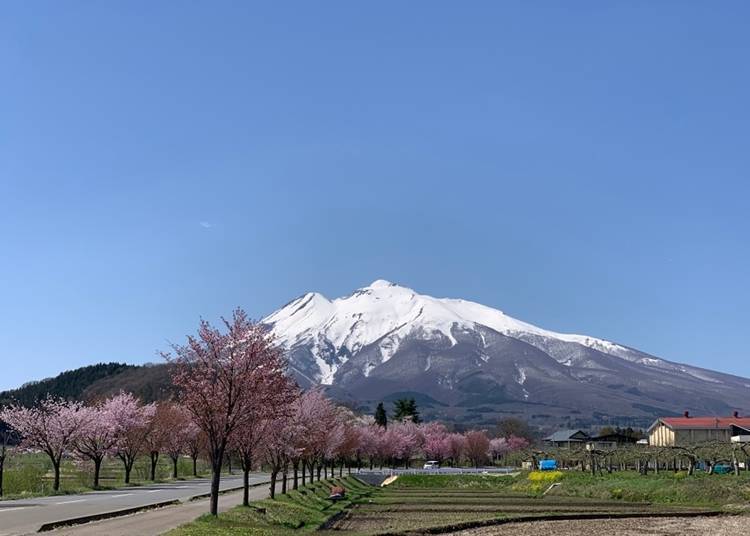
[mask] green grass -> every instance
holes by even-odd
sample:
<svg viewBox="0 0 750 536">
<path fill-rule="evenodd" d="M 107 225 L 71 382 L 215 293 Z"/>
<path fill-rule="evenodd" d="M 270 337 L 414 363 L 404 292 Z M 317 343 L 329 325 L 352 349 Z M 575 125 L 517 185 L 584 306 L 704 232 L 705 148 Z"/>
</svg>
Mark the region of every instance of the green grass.
<svg viewBox="0 0 750 536">
<path fill-rule="evenodd" d="M 635 472 L 625 471 L 602 476 L 596 476 L 581 472 L 565 472 L 560 480 L 561 485 L 552 491 L 552 495 L 572 496 L 599 499 L 615 499 L 627 501 L 645 501 L 661 504 L 667 504 L 699 506 L 720 506 L 732 504 L 744 504 L 750 501 L 750 474 L 744 472 L 741 476 L 727 475 L 709 475 L 702 472 L 689 477 L 686 473 L 677 473 L 665 472 L 644 476 Z"/>
<path fill-rule="evenodd" d="M 89 491 L 93 490 L 93 463 L 65 460 L 61 468 L 61 483 L 59 492 L 53 492 L 53 467 L 47 455 L 40 453 L 26 453 L 8 457 L 4 473 L 4 495 L 1 499 L 5 500 L 58 494 L 62 495 Z M 121 462 L 115 458 L 107 458 L 103 464 L 100 475 L 100 489 L 112 489 L 124 486 L 124 471 Z M 150 460 L 146 455 L 136 460 L 131 476 L 131 485 L 140 485 L 150 483 Z M 172 463 L 168 456 L 161 456 L 156 471 L 156 482 L 171 481 Z M 192 460 L 181 458 L 178 462 L 178 479 L 192 478 Z M 200 460 L 198 466 L 199 476 L 206 476 L 210 473 L 208 465 Z"/>
<path fill-rule="evenodd" d="M 266 499 L 252 502 L 250 507 L 239 506 L 217 516 L 204 515 L 193 522 L 182 526 L 166 534 L 170 536 L 266 535 L 281 536 L 311 532 L 316 530 L 331 517 L 361 500 L 375 489 L 351 477 L 343 477 L 315 483 L 296 490 L 289 491 L 286 495 L 277 494 L 275 499 Z M 347 491 L 347 499 L 333 504 L 327 498 L 333 485 L 342 485 Z"/>
<path fill-rule="evenodd" d="M 477 474 L 468 474 L 464 475 L 402 475 L 387 488 L 391 489 L 426 488 L 438 490 L 487 490 L 510 489 L 516 480 L 514 476 L 497 475 L 489 474 L 485 475 Z"/>
<path fill-rule="evenodd" d="M 709 475 L 701 472 L 689 477 L 686 473 L 662 472 L 645 476 L 633 471 L 616 472 L 595 477 L 588 472 L 572 471 L 563 471 L 552 474 L 553 478 L 548 478 L 546 473 L 525 472 L 516 477 L 495 477 L 487 475 L 402 475 L 389 488 L 405 491 L 412 490 L 435 489 L 436 493 L 443 493 L 447 490 L 466 492 L 472 490 L 492 490 L 498 493 L 513 495 L 540 496 L 554 481 L 561 484 L 551 490 L 548 496 L 561 497 L 573 497 L 602 500 L 619 500 L 629 502 L 650 502 L 658 504 L 714 507 L 735 504 L 746 504 L 750 499 L 750 473 L 744 472 L 739 476 L 729 475 Z"/>
</svg>

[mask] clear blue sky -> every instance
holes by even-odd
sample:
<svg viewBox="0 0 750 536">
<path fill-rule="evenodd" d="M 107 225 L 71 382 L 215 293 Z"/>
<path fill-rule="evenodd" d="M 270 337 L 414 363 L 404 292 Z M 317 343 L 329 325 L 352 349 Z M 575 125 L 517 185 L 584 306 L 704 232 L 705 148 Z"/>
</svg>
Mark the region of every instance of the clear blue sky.
<svg viewBox="0 0 750 536">
<path fill-rule="evenodd" d="M 750 309 L 750 39 L 748 2 L 302 2 L 16 2 L 4 2 L 0 27 L 0 389 L 98 361 L 157 362 L 157 352 L 195 329 L 200 316 L 213 320 L 240 304 L 258 318 L 309 289 L 335 297 L 383 277 L 432 295 L 470 298 L 546 328 L 609 338 L 666 358 L 748 376 Z"/>
</svg>

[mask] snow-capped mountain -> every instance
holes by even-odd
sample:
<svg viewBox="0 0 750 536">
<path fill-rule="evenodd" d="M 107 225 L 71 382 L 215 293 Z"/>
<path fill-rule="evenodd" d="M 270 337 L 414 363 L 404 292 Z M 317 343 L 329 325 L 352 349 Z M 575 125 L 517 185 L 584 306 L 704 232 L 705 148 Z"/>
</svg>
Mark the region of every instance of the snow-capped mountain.
<svg viewBox="0 0 750 536">
<path fill-rule="evenodd" d="M 360 400 L 374 400 L 408 392 L 422 397 L 428 406 L 440 407 L 443 418 L 481 406 L 488 411 L 473 414 L 500 412 L 588 415 L 597 413 L 615 417 L 647 417 L 689 409 L 721 415 L 733 409 L 750 409 L 750 380 L 667 361 L 612 342 L 588 336 L 557 333 L 517 320 L 498 310 L 471 301 L 430 297 L 384 280 L 378 280 L 346 297 L 330 300 L 318 293 L 306 293 L 264 319 L 287 350 L 291 368 L 300 383 L 332 385 L 340 395 Z"/>
</svg>

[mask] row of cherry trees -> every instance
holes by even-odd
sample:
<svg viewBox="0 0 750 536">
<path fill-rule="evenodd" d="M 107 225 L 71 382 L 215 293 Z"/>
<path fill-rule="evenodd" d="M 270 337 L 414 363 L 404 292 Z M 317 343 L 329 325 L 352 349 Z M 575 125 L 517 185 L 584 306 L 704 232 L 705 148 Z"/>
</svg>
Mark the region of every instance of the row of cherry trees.
<svg viewBox="0 0 750 536">
<path fill-rule="evenodd" d="M 527 447 L 526 440 L 515 437 L 489 439 L 485 432 L 450 433 L 442 423 L 416 424 L 410 421 L 395 422 L 384 428 L 333 403 L 316 389 L 297 395 L 282 414 L 268 420 L 258 415 L 255 425 L 241 426 L 228 442 L 226 456 L 239 460 L 244 475 L 246 503 L 248 499 L 249 475 L 254 468 L 264 466 L 271 471 L 271 495 L 275 496 L 277 479 L 281 476 L 282 492 L 286 492 L 288 479 L 291 473 L 293 490 L 308 480 L 334 474 L 335 466 L 342 474 L 343 468 L 406 465 L 415 457 L 454 464 L 466 460 L 475 465 L 497 460 L 506 454 Z M 144 405 L 130 393 L 122 393 L 92 405 L 49 399 L 34 408 L 14 407 L 5 409 L 0 416 L 23 437 L 25 447 L 43 451 L 50 457 L 54 470 L 54 490 L 59 489 L 61 462 L 66 455 L 93 464 L 93 486 L 98 487 L 102 463 L 107 456 L 119 458 L 123 466 L 125 483 L 129 483 L 133 465 L 139 456 L 148 456 L 150 460 L 150 478 L 155 481 L 157 463 L 161 455 L 169 456 L 172 463 L 172 477 L 177 478 L 178 459 L 188 455 L 193 461 L 193 475 L 197 475 L 197 460 L 210 452 L 208 439 L 186 409 L 170 401 Z"/>
<path fill-rule="evenodd" d="M 449 432 L 445 426 L 438 422 L 419 424 L 409 421 L 391 423 L 387 428 L 379 426 L 370 419 L 356 416 L 346 408 L 338 407 L 317 390 L 311 390 L 301 395 L 295 402 L 293 412 L 285 418 L 272 421 L 263 435 L 265 439 L 257 439 L 255 452 L 250 448 L 250 442 L 245 442 L 241 457 L 248 462 L 258 455 L 271 470 L 271 497 L 275 494 L 275 482 L 281 475 L 282 493 L 286 491 L 288 478 L 291 472 L 293 490 L 298 487 L 300 478 L 304 486 L 308 474 L 310 479 L 335 474 L 336 467 L 342 475 L 345 469 L 380 466 L 407 466 L 415 458 L 456 464 L 466 460 L 476 466 L 501 459 L 504 455 L 528 448 L 528 441 L 514 436 L 490 439 L 484 431 L 473 430 L 463 434 Z"/>
<path fill-rule="evenodd" d="M 261 464 L 271 472 L 271 497 L 275 496 L 278 479 L 285 494 L 291 473 L 293 487 L 333 474 L 337 466 L 341 476 L 345 467 L 407 465 L 415 456 L 455 464 L 465 459 L 477 466 L 527 446 L 526 440 L 515 437 L 489 439 L 484 431 L 471 431 L 464 434 L 451 433 L 440 423 L 417 424 L 409 420 L 382 427 L 333 403 L 318 390 L 301 391 L 288 375 L 281 351 L 265 328 L 249 319 L 239 308 L 220 330 L 203 321 L 196 336 L 189 336 L 186 345 L 177 345 L 164 357 L 172 364 L 173 382 L 178 392 L 176 400 L 145 405 L 130 393 L 122 393 L 92 405 L 49 398 L 33 408 L 13 406 L 0 410 L 0 417 L 23 439 L 22 446 L 47 453 L 54 469 L 54 489 L 59 490 L 61 463 L 66 455 L 94 463 L 94 487 L 98 486 L 101 466 L 106 456 L 118 457 L 123 465 L 126 484 L 138 456 L 150 457 L 150 478 L 154 480 L 160 455 L 170 456 L 176 478 L 178 459 L 185 454 L 192 458 L 194 475 L 198 456 L 205 456 L 212 466 L 210 513 L 217 514 L 221 470 L 227 459 L 238 459 L 244 475 L 244 503 L 249 503 L 249 473 Z"/>
<path fill-rule="evenodd" d="M 173 476 L 177 477 L 177 463 L 181 455 L 188 454 L 193 458 L 195 471 L 202 444 L 200 432 L 185 411 L 172 402 L 144 405 L 130 393 L 121 393 L 97 404 L 85 405 L 75 401 L 67 401 L 48 398 L 35 407 L 12 406 L 0 411 L 0 418 L 21 436 L 23 447 L 44 452 L 51 460 L 54 473 L 53 489 L 58 490 L 60 486 L 60 470 L 63 457 L 68 456 L 92 463 L 94 468 L 93 486 L 98 488 L 101 467 L 105 457 L 112 456 L 120 459 L 124 467 L 125 483 L 129 483 L 133 465 L 138 456 L 149 455 L 151 459 L 151 480 L 156 479 L 155 471 L 160 453 L 166 453 L 173 461 Z"/>
</svg>

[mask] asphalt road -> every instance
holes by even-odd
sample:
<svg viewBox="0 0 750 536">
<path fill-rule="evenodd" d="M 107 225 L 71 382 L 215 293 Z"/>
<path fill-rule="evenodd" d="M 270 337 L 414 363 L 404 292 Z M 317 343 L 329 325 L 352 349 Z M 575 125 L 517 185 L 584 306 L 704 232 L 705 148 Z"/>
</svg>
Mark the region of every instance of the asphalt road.
<svg viewBox="0 0 750 536">
<path fill-rule="evenodd" d="M 98 491 L 75 495 L 64 495 L 18 500 L 0 501 L 0 536 L 21 535 L 35 533 L 44 524 L 90 515 L 149 505 L 172 500 L 186 501 L 193 497 L 210 491 L 210 479 L 195 479 L 161 484 L 155 484 L 124 488 L 110 491 Z M 222 476 L 221 485 L 222 490 L 242 487 L 242 476 Z M 252 474 L 250 484 L 268 481 L 268 474 Z"/>
</svg>

